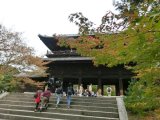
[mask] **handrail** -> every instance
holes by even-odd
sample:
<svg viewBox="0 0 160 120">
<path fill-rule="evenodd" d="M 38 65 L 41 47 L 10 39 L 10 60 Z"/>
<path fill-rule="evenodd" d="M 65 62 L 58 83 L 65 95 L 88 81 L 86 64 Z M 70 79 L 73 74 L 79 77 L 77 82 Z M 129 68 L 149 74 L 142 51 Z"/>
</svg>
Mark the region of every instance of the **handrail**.
<svg viewBox="0 0 160 120">
<path fill-rule="evenodd" d="M 9 92 L 4 92 L 0 94 L 0 99 L 1 99 L 9 94 Z"/>
<path fill-rule="evenodd" d="M 122 120 L 128 120 L 128 116 L 127 113 L 123 99 L 123 96 L 119 96 L 121 97 L 116 97 L 118 109 L 119 115 L 119 119 Z"/>
</svg>

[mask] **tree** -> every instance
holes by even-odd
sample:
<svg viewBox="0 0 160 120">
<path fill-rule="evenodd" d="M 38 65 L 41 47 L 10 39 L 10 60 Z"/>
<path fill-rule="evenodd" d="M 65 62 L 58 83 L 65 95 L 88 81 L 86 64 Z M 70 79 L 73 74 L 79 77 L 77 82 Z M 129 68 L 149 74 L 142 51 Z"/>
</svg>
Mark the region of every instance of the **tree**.
<svg viewBox="0 0 160 120">
<path fill-rule="evenodd" d="M 15 86 L 18 80 L 21 81 L 25 82 L 23 83 L 28 83 L 29 80 L 31 84 L 35 84 L 37 83 L 33 81 L 28 79 L 29 78 L 14 78 L 13 76 L 18 73 L 20 72 L 33 71 L 28 73 L 30 74 L 35 74 L 44 75 L 45 77 L 46 73 L 44 72 L 47 68 L 43 65 L 47 64 L 46 62 L 42 61 L 42 59 L 34 55 L 33 50 L 33 48 L 27 46 L 23 41 L 22 37 L 22 33 L 16 32 L 13 31 L 6 28 L 5 26 L 1 25 L 0 26 L 0 90 L 4 90 L 4 88 L 8 90 L 14 86 Z"/>
<path fill-rule="evenodd" d="M 160 56 L 160 50 L 159 52 L 160 44 L 160 5 L 157 1 L 151 0 L 123 0 L 120 2 L 114 3 L 118 11 L 119 9 L 119 14 L 116 14 L 109 12 L 102 18 L 102 24 L 98 28 L 96 32 L 94 37 L 86 35 L 80 36 L 76 41 L 71 39 L 67 40 L 66 43 L 68 45 L 72 48 L 76 48 L 78 53 L 84 56 L 90 56 L 95 58 L 93 62 L 97 65 L 102 64 L 111 67 L 115 66 L 119 64 L 123 64 L 128 69 L 132 69 L 136 74 L 135 78 L 137 78 L 140 80 L 131 82 L 128 91 L 127 96 L 125 100 L 127 108 L 135 113 L 139 113 L 140 114 L 159 109 L 160 105 L 159 96 L 160 89 L 159 87 L 160 81 L 159 83 L 160 73 L 160 62 L 159 64 Z M 115 23 L 115 19 L 119 20 L 119 22 Z M 135 65 L 131 65 L 132 62 Z M 61 40 L 64 41 L 64 38 Z"/>
<path fill-rule="evenodd" d="M 88 20 L 88 18 L 87 18 L 80 12 L 76 13 L 74 13 L 69 15 L 69 18 L 70 22 L 74 22 L 79 28 L 79 34 L 91 34 L 95 31 L 93 27 L 94 23 Z"/>
</svg>

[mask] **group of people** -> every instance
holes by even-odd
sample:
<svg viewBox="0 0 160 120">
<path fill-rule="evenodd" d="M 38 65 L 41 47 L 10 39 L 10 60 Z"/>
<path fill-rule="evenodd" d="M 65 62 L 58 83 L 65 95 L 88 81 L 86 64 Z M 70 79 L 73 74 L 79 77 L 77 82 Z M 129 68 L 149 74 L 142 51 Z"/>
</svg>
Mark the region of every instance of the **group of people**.
<svg viewBox="0 0 160 120">
<path fill-rule="evenodd" d="M 91 88 L 93 87 L 89 87 L 89 89 L 83 90 L 82 86 L 80 86 L 80 90 L 78 95 L 78 90 L 76 93 L 76 90 L 74 91 L 71 83 L 69 83 L 68 88 L 67 86 L 66 90 L 63 90 L 62 86 L 57 86 L 55 90 L 56 100 L 56 108 L 58 108 L 62 97 L 65 94 L 67 102 L 67 107 L 69 110 L 71 102 L 71 97 L 73 94 L 81 96 L 85 96 L 90 97 L 88 96 L 97 97 L 97 93 L 94 93 Z M 44 93 L 42 90 L 38 90 L 34 96 L 35 100 L 34 99 L 35 103 L 35 111 L 42 111 L 43 109 L 47 109 L 48 107 L 48 105 L 51 94 L 50 88 L 48 86 L 48 88 L 44 90 Z M 108 86 L 107 88 L 107 92 L 108 96 L 111 96 L 111 92 L 112 90 L 111 86 Z"/>
<path fill-rule="evenodd" d="M 83 89 L 83 85 L 81 84 L 79 88 L 80 88 L 78 92 L 77 91 L 78 94 L 76 95 L 82 96 L 91 97 L 89 96 L 94 97 L 101 96 L 101 93 L 100 95 L 98 91 L 96 92 L 95 93 L 92 89 L 92 84 L 89 85 L 87 89 Z M 106 90 L 107 94 L 107 96 L 111 96 L 112 91 L 112 87 L 110 86 L 111 85 L 107 86 Z"/>
<path fill-rule="evenodd" d="M 33 111 L 37 112 L 35 111 L 40 111 L 40 113 L 43 109 L 47 109 L 48 107 L 48 105 L 51 94 L 50 88 L 46 88 L 48 89 L 44 90 L 44 92 L 41 90 L 37 90 L 37 91 L 34 95 L 35 106 L 35 110 Z M 69 85 L 65 91 L 63 91 L 62 86 L 60 86 L 56 87 L 55 91 L 56 99 L 56 108 L 59 106 L 61 99 L 64 93 L 66 94 L 67 102 L 67 106 L 68 110 L 70 108 L 71 100 L 71 95 L 75 94 L 74 93 L 74 92 L 73 88 L 71 84 L 69 84 Z"/>
<path fill-rule="evenodd" d="M 73 88 L 71 84 L 69 84 L 69 85 L 65 91 L 65 93 L 63 90 L 61 86 L 60 86 L 57 88 L 56 88 L 55 92 L 57 100 L 56 103 L 56 109 L 58 107 L 62 96 L 63 96 L 63 94 L 64 92 L 67 98 L 67 107 L 69 110 L 71 101 L 71 95 L 75 94 L 74 93 L 74 92 Z"/>
<path fill-rule="evenodd" d="M 90 91 L 87 89 L 86 89 L 81 93 L 78 95 L 80 96 L 93 97 L 97 97 L 97 93 L 93 92 L 95 91 Z"/>
<path fill-rule="evenodd" d="M 34 94 L 35 108 L 35 112 L 39 110 L 40 111 L 41 111 L 45 108 L 46 110 L 48 108 L 49 98 L 50 100 L 51 92 L 49 88 L 43 92 L 42 90 L 36 90 L 38 91 Z"/>
</svg>

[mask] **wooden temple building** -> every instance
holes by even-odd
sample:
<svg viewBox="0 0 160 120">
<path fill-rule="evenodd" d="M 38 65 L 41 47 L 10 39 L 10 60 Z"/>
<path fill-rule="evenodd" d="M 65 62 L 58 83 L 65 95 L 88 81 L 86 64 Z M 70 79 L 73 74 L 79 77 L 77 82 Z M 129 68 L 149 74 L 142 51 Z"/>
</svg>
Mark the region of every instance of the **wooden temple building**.
<svg viewBox="0 0 160 120">
<path fill-rule="evenodd" d="M 115 86 L 115 95 L 119 96 L 120 95 L 124 95 L 126 90 L 127 90 L 129 83 L 129 82 L 133 76 L 133 73 L 130 71 L 125 69 L 123 65 L 119 65 L 115 67 L 109 68 L 105 66 L 101 66 L 103 65 L 97 67 L 93 65 L 93 61 L 92 63 L 93 58 L 89 57 L 80 56 L 80 55 L 76 53 L 76 50 L 68 49 L 70 48 L 61 47 L 57 45 L 58 41 L 56 37 L 52 36 L 51 37 L 47 36 L 38 35 L 41 41 L 48 47 L 50 51 L 45 55 L 48 57 L 43 59 L 46 61 L 51 61 L 48 65 L 49 69 L 48 70 L 49 75 L 47 79 L 59 79 L 61 80 L 63 84 L 62 84 L 64 89 L 66 88 L 69 82 L 73 84 L 78 86 L 78 90 L 80 87 L 80 85 L 83 85 L 83 88 L 86 89 L 88 85 L 92 84 L 97 86 L 97 90 L 100 95 L 103 95 L 105 90 L 103 86 L 110 85 Z M 77 38 L 78 36 L 70 35 L 72 36 L 68 35 L 65 37 Z"/>
</svg>

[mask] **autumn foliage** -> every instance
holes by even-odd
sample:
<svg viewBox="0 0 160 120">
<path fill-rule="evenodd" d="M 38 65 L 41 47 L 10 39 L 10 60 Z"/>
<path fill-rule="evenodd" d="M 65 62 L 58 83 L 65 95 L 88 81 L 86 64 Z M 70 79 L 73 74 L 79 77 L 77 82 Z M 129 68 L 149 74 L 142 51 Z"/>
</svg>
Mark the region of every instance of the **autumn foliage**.
<svg viewBox="0 0 160 120">
<path fill-rule="evenodd" d="M 106 14 L 102 19 L 102 24 L 94 31 L 94 35 L 82 34 L 76 40 L 72 38 L 72 39 L 59 38 L 59 44 L 72 47 L 76 49 L 78 53 L 79 53 L 83 56 L 87 56 L 94 57 L 94 62 L 96 66 L 101 64 L 110 67 L 116 66 L 119 64 L 123 64 L 127 69 L 131 69 L 136 75 L 132 80 L 128 89 L 127 94 L 125 101 L 128 110 L 132 111 L 134 113 L 142 115 L 147 113 L 150 111 L 156 111 L 154 115 L 158 118 L 157 112 L 159 112 L 160 104 L 160 59 L 160 6 L 159 1 L 150 0 L 150 1 L 146 0 L 138 1 L 132 1 L 126 0 L 115 4 L 116 8 L 119 10 L 119 14 L 114 14 L 111 12 L 113 14 Z M 120 20 L 119 23 L 113 23 L 114 19 Z"/>
<path fill-rule="evenodd" d="M 34 74 L 41 76 L 46 76 L 45 70 L 48 69 L 44 66 L 48 63 L 46 62 L 45 62 L 40 58 L 34 55 L 34 51 L 33 48 L 27 46 L 24 42 L 22 37 L 22 33 L 16 32 L 12 30 L 6 28 L 5 26 L 1 25 L 0 26 L 0 91 L 14 91 L 18 89 L 22 86 L 25 86 L 25 84 L 35 85 L 36 86 L 40 84 L 40 83 L 37 82 L 32 80 L 29 76 L 36 75 Z M 17 73 L 18 75 L 20 73 L 26 73 L 28 74 L 27 78 L 26 76 L 16 77 Z"/>
</svg>

